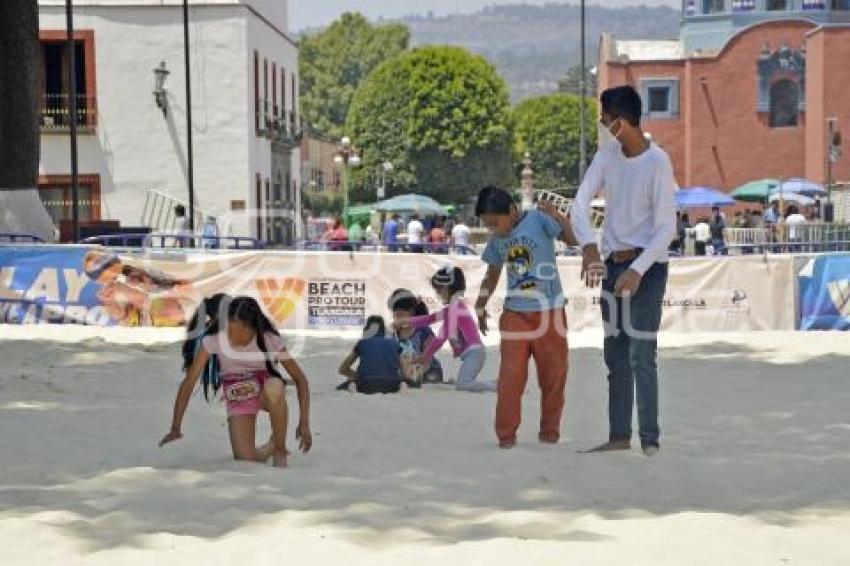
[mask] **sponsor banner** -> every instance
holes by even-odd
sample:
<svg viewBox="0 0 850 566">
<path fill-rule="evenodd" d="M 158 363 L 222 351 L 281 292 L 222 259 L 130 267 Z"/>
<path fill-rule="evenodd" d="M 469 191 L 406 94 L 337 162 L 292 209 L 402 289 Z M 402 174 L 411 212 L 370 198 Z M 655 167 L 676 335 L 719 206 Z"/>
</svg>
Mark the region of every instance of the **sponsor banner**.
<svg viewBox="0 0 850 566">
<path fill-rule="evenodd" d="M 793 256 L 743 256 L 719 258 L 679 258 L 671 260 L 667 290 L 663 305 L 661 326 L 663 330 L 682 332 L 692 331 L 707 332 L 759 330 L 793 330 L 795 326 L 795 290 L 793 272 Z M 581 269 L 579 260 L 570 260 L 560 265 L 560 271 L 569 300 L 567 311 L 571 329 L 601 328 L 600 305 L 602 299 L 600 291 L 588 289 L 579 283 Z"/>
<path fill-rule="evenodd" d="M 365 326 L 367 313 L 366 281 L 361 279 L 311 279 L 308 284 L 308 324 L 309 328 L 358 327 Z"/>
<path fill-rule="evenodd" d="M 391 317 L 386 300 L 395 289 L 405 288 L 422 297 L 432 311 L 440 307 L 428 280 L 439 267 L 449 264 L 464 268 L 468 284 L 467 300 L 473 303 L 487 268 L 478 257 L 401 254 L 253 251 L 241 253 L 181 251 L 153 256 L 115 255 L 101 248 L 37 246 L 0 247 L 0 321 L 15 323 L 47 322 L 131 326 L 179 326 L 185 324 L 202 298 L 218 293 L 254 296 L 280 329 L 360 329 L 368 316 L 376 314 Z M 678 331 L 784 330 L 795 328 L 793 257 L 744 256 L 739 258 L 701 258 L 673 260 L 661 327 Z M 567 312 L 571 329 L 601 328 L 599 289 L 588 289 L 580 282 L 580 258 L 561 258 L 557 266 L 568 300 Z M 505 293 L 505 276 L 490 303 L 491 326 L 495 327 Z"/>
<path fill-rule="evenodd" d="M 800 292 L 801 330 L 837 330 L 846 331 L 850 330 L 850 254 L 836 254 L 817 257 L 800 276 Z"/>
<path fill-rule="evenodd" d="M 88 277 L 83 268 L 86 250 L 82 248 L 57 248 L 45 246 L 31 247 L 0 247 L 0 323 L 21 324 L 48 323 L 72 323 L 96 325 L 114 325 L 116 321 L 112 314 L 102 303 L 99 297 L 103 292 L 103 286 Z"/>
</svg>

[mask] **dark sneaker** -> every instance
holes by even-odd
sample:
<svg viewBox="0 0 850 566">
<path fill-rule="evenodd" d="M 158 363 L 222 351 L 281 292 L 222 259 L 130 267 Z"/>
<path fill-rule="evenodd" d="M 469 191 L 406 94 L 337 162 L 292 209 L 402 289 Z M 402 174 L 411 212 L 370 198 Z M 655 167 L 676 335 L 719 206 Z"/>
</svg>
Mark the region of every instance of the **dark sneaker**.
<svg viewBox="0 0 850 566">
<path fill-rule="evenodd" d="M 647 444 L 642 446 L 642 450 L 644 455 L 651 458 L 658 454 L 660 450 L 660 446 L 657 444 Z"/>
</svg>

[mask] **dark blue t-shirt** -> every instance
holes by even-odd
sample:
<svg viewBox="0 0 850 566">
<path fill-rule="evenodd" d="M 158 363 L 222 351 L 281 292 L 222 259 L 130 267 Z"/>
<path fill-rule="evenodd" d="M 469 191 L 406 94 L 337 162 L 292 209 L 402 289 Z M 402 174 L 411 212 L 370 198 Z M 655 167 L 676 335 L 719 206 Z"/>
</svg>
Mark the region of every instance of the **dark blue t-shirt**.
<svg viewBox="0 0 850 566">
<path fill-rule="evenodd" d="M 362 380 L 392 380 L 396 381 L 400 380 L 400 345 L 390 337 L 375 336 L 358 341 L 355 350 L 359 357 L 359 364 L 357 370 L 357 377 Z"/>
</svg>

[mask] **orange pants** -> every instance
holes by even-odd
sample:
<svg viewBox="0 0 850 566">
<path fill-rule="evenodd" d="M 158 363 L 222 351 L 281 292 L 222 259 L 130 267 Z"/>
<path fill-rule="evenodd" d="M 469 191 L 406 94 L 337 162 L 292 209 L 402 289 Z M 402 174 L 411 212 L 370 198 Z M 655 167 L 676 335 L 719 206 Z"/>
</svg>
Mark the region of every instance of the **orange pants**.
<svg viewBox="0 0 850 566">
<path fill-rule="evenodd" d="M 561 421 L 565 402 L 565 391 L 568 369 L 567 319 L 564 308 L 549 311 L 528 313 L 505 311 L 500 320 L 500 329 L 502 336 L 500 350 L 501 354 L 495 427 L 499 442 L 515 442 L 521 419 L 521 403 L 528 378 L 528 367 L 530 358 L 534 358 L 542 397 L 539 439 L 544 441 L 555 442 L 560 438 Z"/>
</svg>

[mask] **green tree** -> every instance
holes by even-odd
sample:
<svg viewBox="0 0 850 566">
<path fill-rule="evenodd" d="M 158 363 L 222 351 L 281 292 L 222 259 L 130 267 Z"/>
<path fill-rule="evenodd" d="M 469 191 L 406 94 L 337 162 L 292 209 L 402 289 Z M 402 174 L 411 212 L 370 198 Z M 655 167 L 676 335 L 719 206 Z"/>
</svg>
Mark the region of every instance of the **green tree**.
<svg viewBox="0 0 850 566">
<path fill-rule="evenodd" d="M 325 214 L 329 214 L 333 216 L 338 216 L 342 214 L 343 204 L 342 197 L 335 194 L 324 194 L 307 191 L 305 191 L 304 196 L 303 206 L 305 210 L 309 210 L 313 216 L 319 217 Z"/>
<path fill-rule="evenodd" d="M 402 24 L 372 25 L 360 13 L 346 13 L 326 29 L 316 34 L 302 38 L 299 57 L 300 85 L 300 99 L 302 115 L 310 129 L 335 138 L 340 138 L 351 100 L 360 82 L 380 64 L 404 51 L 408 48 L 410 37 L 409 29 Z"/>
<path fill-rule="evenodd" d="M 579 176 L 580 112 L 580 97 L 568 94 L 553 94 L 524 101 L 514 108 L 514 119 L 516 131 L 515 159 L 520 163 L 526 151 L 530 154 L 535 172 L 535 187 L 547 189 L 577 184 Z M 586 119 L 588 139 L 587 150 L 588 158 L 592 157 L 596 147 L 596 101 L 588 97 L 587 102 Z"/>
<path fill-rule="evenodd" d="M 445 202 L 463 202 L 483 186 L 489 184 L 508 184 L 513 181 L 511 158 L 512 138 L 511 119 L 507 87 L 493 66 L 481 57 L 457 47 L 429 46 L 412 50 L 381 65 L 361 86 L 352 102 L 346 129 L 362 153 L 364 166 L 352 175 L 352 200 L 374 200 L 374 172 L 387 159 L 395 166 L 388 183 L 391 195 L 413 190 Z"/>
<path fill-rule="evenodd" d="M 568 69 L 566 73 L 558 82 L 558 92 L 580 96 L 581 92 L 581 65 L 574 65 Z M 595 97 L 597 90 L 597 82 L 596 77 L 589 68 L 585 74 L 586 87 L 585 88 L 585 95 L 591 97 Z"/>
</svg>

